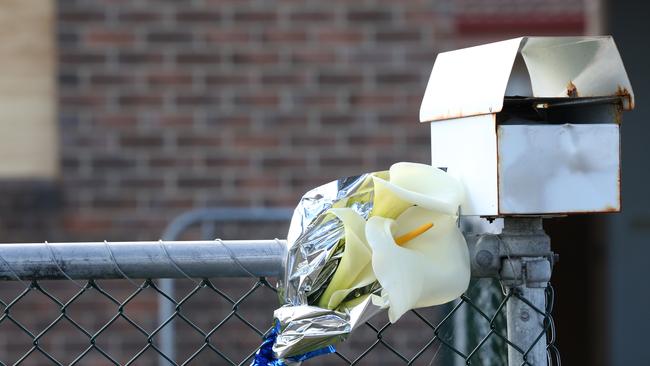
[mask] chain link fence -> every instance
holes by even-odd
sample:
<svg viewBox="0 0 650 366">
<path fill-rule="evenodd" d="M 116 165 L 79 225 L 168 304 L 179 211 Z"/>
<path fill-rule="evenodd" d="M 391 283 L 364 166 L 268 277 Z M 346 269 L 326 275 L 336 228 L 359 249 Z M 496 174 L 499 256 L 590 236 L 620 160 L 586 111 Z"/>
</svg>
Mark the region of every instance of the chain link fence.
<svg viewBox="0 0 650 366">
<path fill-rule="evenodd" d="M 115 277 L 115 273 L 104 276 L 97 273 L 85 279 L 63 257 L 64 251 L 52 251 L 52 245 L 46 245 L 59 273 L 43 270 L 43 266 L 34 266 L 21 271 L 13 271 L 9 261 L 2 257 L 0 267 L 12 269 L 0 284 L 0 365 L 249 365 L 264 333 L 271 327 L 273 309 L 278 306 L 274 278 L 262 277 L 195 278 L 191 268 L 179 262 L 172 262 L 184 267 L 182 278 L 174 281 L 173 294 L 167 292 L 156 278 L 135 280 L 127 276 L 134 271 L 127 266 L 120 251 L 112 248 L 111 260 L 124 279 L 101 279 Z M 539 308 L 515 287 L 505 287 L 496 279 L 482 278 L 473 280 L 468 291 L 457 301 L 449 305 L 415 310 L 407 314 L 396 324 L 390 324 L 385 315 L 379 315 L 355 331 L 347 341 L 337 346 L 337 353 L 310 359 L 304 365 L 508 365 L 508 351 L 520 354 L 523 366 L 533 364 L 528 355 L 539 343 L 546 347 L 549 364 L 560 364 L 552 315 L 554 292 L 550 285 L 544 290 L 546 308 Z M 512 300 L 523 303 L 529 320 L 542 319 L 542 324 L 532 338 L 534 342 L 525 346 L 509 337 L 507 307 Z M 163 333 L 173 328 L 173 350 L 163 340 Z M 157 313 L 164 302 L 171 312 L 162 317 Z M 166 256 L 178 258 L 173 245 Z"/>
</svg>

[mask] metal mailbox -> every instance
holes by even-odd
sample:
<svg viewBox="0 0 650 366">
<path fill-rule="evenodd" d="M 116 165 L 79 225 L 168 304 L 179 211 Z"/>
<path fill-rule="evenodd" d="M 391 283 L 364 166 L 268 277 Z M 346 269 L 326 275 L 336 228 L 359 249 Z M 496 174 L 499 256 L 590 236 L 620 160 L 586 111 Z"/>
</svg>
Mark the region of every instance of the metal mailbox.
<svg viewBox="0 0 650 366">
<path fill-rule="evenodd" d="M 420 122 L 431 122 L 432 165 L 446 169 L 465 185 L 466 199 L 462 206 L 462 215 L 495 216 L 520 215 L 545 215 L 620 211 L 620 129 L 622 111 L 634 109 L 634 95 L 620 56 L 612 37 L 523 37 L 439 54 L 433 67 L 420 110 Z"/>
</svg>

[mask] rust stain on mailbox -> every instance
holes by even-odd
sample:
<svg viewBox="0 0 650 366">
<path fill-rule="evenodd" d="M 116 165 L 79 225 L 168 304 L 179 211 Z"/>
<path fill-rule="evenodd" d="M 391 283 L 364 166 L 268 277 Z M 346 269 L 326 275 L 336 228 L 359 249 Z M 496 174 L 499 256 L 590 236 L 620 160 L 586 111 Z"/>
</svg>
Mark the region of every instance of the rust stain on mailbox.
<svg viewBox="0 0 650 366">
<path fill-rule="evenodd" d="M 576 88 L 575 84 L 571 81 L 570 80 L 567 86 L 567 96 L 570 97 L 576 97 L 580 96 L 578 94 L 577 86 Z"/>
<path fill-rule="evenodd" d="M 620 85 L 618 85 L 617 88 L 615 95 L 622 97 L 626 99 L 628 103 L 629 109 L 634 109 L 634 100 L 632 96 L 632 95 L 627 88 Z"/>
</svg>

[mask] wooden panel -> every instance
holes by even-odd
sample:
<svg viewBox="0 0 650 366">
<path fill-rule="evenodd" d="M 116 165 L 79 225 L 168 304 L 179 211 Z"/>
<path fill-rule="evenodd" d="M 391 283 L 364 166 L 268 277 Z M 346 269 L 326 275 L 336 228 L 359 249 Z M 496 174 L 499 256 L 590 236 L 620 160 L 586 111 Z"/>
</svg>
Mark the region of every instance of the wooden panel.
<svg viewBox="0 0 650 366">
<path fill-rule="evenodd" d="M 18 0 L 3 0 L 0 4 L 0 178 L 54 178 L 58 172 L 57 131 L 56 133 L 55 33 L 53 22 L 55 10 L 53 0 L 30 1 Z"/>
</svg>

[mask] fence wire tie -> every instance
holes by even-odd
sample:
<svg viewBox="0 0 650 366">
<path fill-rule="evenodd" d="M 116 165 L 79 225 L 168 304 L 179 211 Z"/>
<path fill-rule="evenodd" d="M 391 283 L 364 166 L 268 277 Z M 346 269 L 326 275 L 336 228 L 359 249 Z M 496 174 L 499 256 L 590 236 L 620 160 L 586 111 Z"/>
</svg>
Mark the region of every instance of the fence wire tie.
<svg viewBox="0 0 650 366">
<path fill-rule="evenodd" d="M 500 244 L 502 244 L 505 249 L 505 253 L 508 260 L 508 263 L 511 269 L 514 277 L 516 273 L 514 266 L 513 261 L 510 255 L 512 251 L 511 247 L 507 242 L 503 240 L 500 234 L 494 235 L 496 236 Z M 503 277 L 502 279 L 500 270 L 497 275 L 502 292 L 505 297 L 509 293 L 504 286 L 503 281 Z M 525 278 L 523 268 L 523 262 L 522 267 L 521 276 L 520 280 L 522 284 L 525 284 Z M 514 289 L 517 286 L 513 286 Z M 516 279 L 513 280 L 516 281 Z"/>
<path fill-rule="evenodd" d="M 136 287 L 140 287 L 140 285 L 138 284 L 125 274 L 125 273 L 121 268 L 117 261 L 107 240 L 104 240 L 104 243 L 107 250 L 109 254 L 109 258 L 111 259 L 112 263 L 116 269 L 122 276 L 125 279 L 129 282 Z"/>
<path fill-rule="evenodd" d="M 163 251 L 170 262 L 178 272 L 191 281 L 196 285 L 198 285 L 200 281 L 197 281 L 186 273 L 176 262 L 169 253 L 167 248 L 163 240 L 159 238 L 159 244 L 163 250 Z"/>
<path fill-rule="evenodd" d="M 232 260 L 251 277 L 257 279 L 258 277 L 256 276 L 243 265 L 236 256 L 235 254 L 230 247 L 225 244 L 222 239 L 218 238 L 217 238 L 213 240 L 221 245 L 221 246 L 225 248 L 229 255 Z"/>
<path fill-rule="evenodd" d="M 44 243 L 50 254 L 52 262 L 55 264 L 59 271 L 63 274 L 65 278 L 69 280 L 79 287 L 81 288 L 85 288 L 86 287 L 82 285 L 70 277 L 62 268 L 58 262 L 54 253 L 54 251 L 50 244 L 49 245 L 48 241 L 44 241 Z"/>
</svg>

